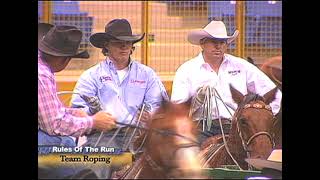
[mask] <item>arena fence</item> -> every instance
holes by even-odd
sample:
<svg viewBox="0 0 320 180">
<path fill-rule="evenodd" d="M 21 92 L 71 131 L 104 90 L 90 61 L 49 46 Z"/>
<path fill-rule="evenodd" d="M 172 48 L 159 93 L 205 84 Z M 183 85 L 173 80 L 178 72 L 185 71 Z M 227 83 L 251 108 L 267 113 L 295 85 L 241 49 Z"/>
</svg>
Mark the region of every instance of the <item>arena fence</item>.
<svg viewBox="0 0 320 180">
<path fill-rule="evenodd" d="M 166 87 L 170 91 L 171 86 L 170 84 L 177 68 L 184 62 L 191 58 L 195 57 L 200 51 L 200 47 L 192 45 L 187 41 L 187 34 L 192 30 L 198 28 L 203 28 L 211 19 L 221 20 L 225 22 L 229 34 L 233 33 L 236 28 L 240 31 L 238 38 L 229 47 L 228 52 L 244 58 L 250 57 L 259 63 L 270 57 L 282 55 L 282 1 L 38 1 L 38 22 L 48 22 L 54 24 L 63 24 L 74 25 L 83 31 L 84 35 L 80 47 L 89 51 L 90 55 L 90 60 L 85 60 L 77 59 L 70 62 L 67 68 L 62 72 L 58 73 L 58 81 L 68 81 L 68 79 L 73 83 L 82 72 L 92 66 L 104 59 L 100 49 L 94 47 L 90 44 L 89 39 L 90 35 L 97 32 L 103 32 L 106 24 L 111 20 L 115 18 L 126 18 L 131 24 L 134 33 L 139 34 L 146 33 L 144 40 L 135 44 L 136 49 L 131 57 L 153 68 L 161 77 L 165 81 L 169 82 Z"/>
</svg>

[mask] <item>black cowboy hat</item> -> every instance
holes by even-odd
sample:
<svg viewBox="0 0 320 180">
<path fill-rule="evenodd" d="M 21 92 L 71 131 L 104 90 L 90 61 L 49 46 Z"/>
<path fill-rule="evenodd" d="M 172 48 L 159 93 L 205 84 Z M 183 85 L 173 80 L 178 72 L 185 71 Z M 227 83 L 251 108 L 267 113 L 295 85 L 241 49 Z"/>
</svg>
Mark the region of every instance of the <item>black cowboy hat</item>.
<svg viewBox="0 0 320 180">
<path fill-rule="evenodd" d="M 38 49 L 43 52 L 54 56 L 64 57 L 81 58 L 89 58 L 89 55 L 87 51 L 83 51 L 79 52 L 78 50 L 82 37 L 82 33 L 80 30 L 73 26 L 68 26 L 64 25 L 58 26 L 54 26 L 50 24 L 45 23 L 41 23 L 39 24 L 38 25 Z"/>
<path fill-rule="evenodd" d="M 43 37 L 43 36 L 47 34 L 47 33 L 54 25 L 47 23 L 38 23 L 38 44 L 39 42 Z"/>
<path fill-rule="evenodd" d="M 131 27 L 129 23 L 126 19 L 115 19 L 111 21 L 105 26 L 105 32 L 103 33 L 96 33 L 90 36 L 90 41 L 92 45 L 98 48 L 103 48 L 105 42 L 111 39 L 126 41 L 130 41 L 134 43 L 141 41 L 144 37 L 145 33 L 141 36 L 137 35 L 133 35 Z"/>
</svg>

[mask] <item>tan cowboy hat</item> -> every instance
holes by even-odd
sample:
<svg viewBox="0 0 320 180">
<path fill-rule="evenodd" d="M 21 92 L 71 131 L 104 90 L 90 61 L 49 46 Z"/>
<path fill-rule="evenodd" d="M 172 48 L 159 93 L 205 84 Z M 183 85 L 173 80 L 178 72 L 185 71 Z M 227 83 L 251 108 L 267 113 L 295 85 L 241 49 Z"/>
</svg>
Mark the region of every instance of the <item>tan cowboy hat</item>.
<svg viewBox="0 0 320 180">
<path fill-rule="evenodd" d="M 248 158 L 244 160 L 247 162 L 251 165 L 260 170 L 264 168 L 276 169 L 277 170 L 282 171 L 282 149 L 275 149 L 277 150 L 273 150 L 271 154 L 268 158 L 267 160 L 263 159 Z"/>
<path fill-rule="evenodd" d="M 105 26 L 105 32 L 101 33 L 96 33 L 90 36 L 90 41 L 92 45 L 98 48 L 103 48 L 105 42 L 110 40 L 111 39 L 126 41 L 131 41 L 134 43 L 133 44 L 140 41 L 144 38 L 145 32 L 142 36 L 132 34 L 132 30 L 129 22 L 125 19 L 115 19 L 111 21 Z"/>
<path fill-rule="evenodd" d="M 82 39 L 82 33 L 80 30 L 73 26 L 67 26 L 63 25 L 59 26 L 50 26 L 50 24 L 39 24 L 38 29 L 38 49 L 43 52 L 50 55 L 62 57 L 83 58 L 89 58 L 89 54 L 88 54 L 87 50 L 86 50 L 79 52 L 78 49 Z M 40 41 L 39 39 L 40 36 Z"/>
<path fill-rule="evenodd" d="M 217 21 L 213 20 L 206 26 L 202 29 L 191 31 L 188 35 L 188 41 L 191 43 L 196 45 L 200 45 L 200 40 L 206 37 L 209 38 L 227 40 L 228 45 L 230 43 L 238 36 L 239 32 L 240 31 L 236 30 L 235 31 L 232 36 L 228 36 L 227 33 L 225 24 L 221 21 Z"/>
</svg>

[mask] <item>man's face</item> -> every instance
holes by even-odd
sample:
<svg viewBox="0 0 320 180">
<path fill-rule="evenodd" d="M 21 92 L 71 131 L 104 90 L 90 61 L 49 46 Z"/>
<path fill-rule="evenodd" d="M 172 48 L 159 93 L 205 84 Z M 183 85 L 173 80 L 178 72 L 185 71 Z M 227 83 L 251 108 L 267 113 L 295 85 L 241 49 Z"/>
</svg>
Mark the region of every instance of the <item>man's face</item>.
<svg viewBox="0 0 320 180">
<path fill-rule="evenodd" d="M 110 41 L 105 44 L 105 45 L 108 50 L 108 56 L 112 58 L 114 60 L 119 62 L 128 61 L 133 47 L 133 43 L 129 41 L 111 40 Z"/>
<path fill-rule="evenodd" d="M 205 56 L 210 58 L 217 59 L 223 58 L 223 56 L 227 49 L 227 44 L 226 40 L 221 40 L 205 38 L 206 39 L 201 40 L 200 45 L 204 52 Z"/>
<path fill-rule="evenodd" d="M 66 67 L 69 63 L 72 58 L 70 57 L 56 57 L 56 60 L 55 61 L 57 62 L 54 68 L 54 72 L 59 72 L 65 69 Z"/>
</svg>

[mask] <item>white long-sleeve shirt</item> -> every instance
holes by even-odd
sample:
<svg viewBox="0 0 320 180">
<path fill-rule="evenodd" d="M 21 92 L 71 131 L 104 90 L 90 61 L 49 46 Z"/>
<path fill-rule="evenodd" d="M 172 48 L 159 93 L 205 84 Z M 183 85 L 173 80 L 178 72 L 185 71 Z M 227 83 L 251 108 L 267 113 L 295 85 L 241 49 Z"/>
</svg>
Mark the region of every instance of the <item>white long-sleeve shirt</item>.
<svg viewBox="0 0 320 180">
<path fill-rule="evenodd" d="M 229 85 L 230 83 L 236 89 L 244 95 L 248 94 L 247 90 L 262 96 L 277 86 L 267 76 L 255 66 L 243 59 L 227 54 L 226 53 L 217 74 L 209 65 L 209 64 L 205 62 L 201 52 L 197 57 L 189 60 L 180 66 L 177 71 L 173 83 L 171 101 L 175 103 L 181 103 L 185 102 L 195 95 L 198 88 L 204 85 L 209 85 L 215 87 L 222 99 L 230 107 L 229 109 L 233 115 L 234 111 L 237 107 L 237 104 L 233 101 Z M 274 114 L 278 113 L 280 109 L 282 96 L 282 92 L 278 90 L 274 101 L 270 105 Z M 222 102 L 218 100 L 218 108 L 221 117 L 228 118 L 232 117 Z M 213 114 L 213 118 L 218 118 L 216 114 Z M 213 103 L 213 108 L 216 108 L 215 103 Z"/>
</svg>

